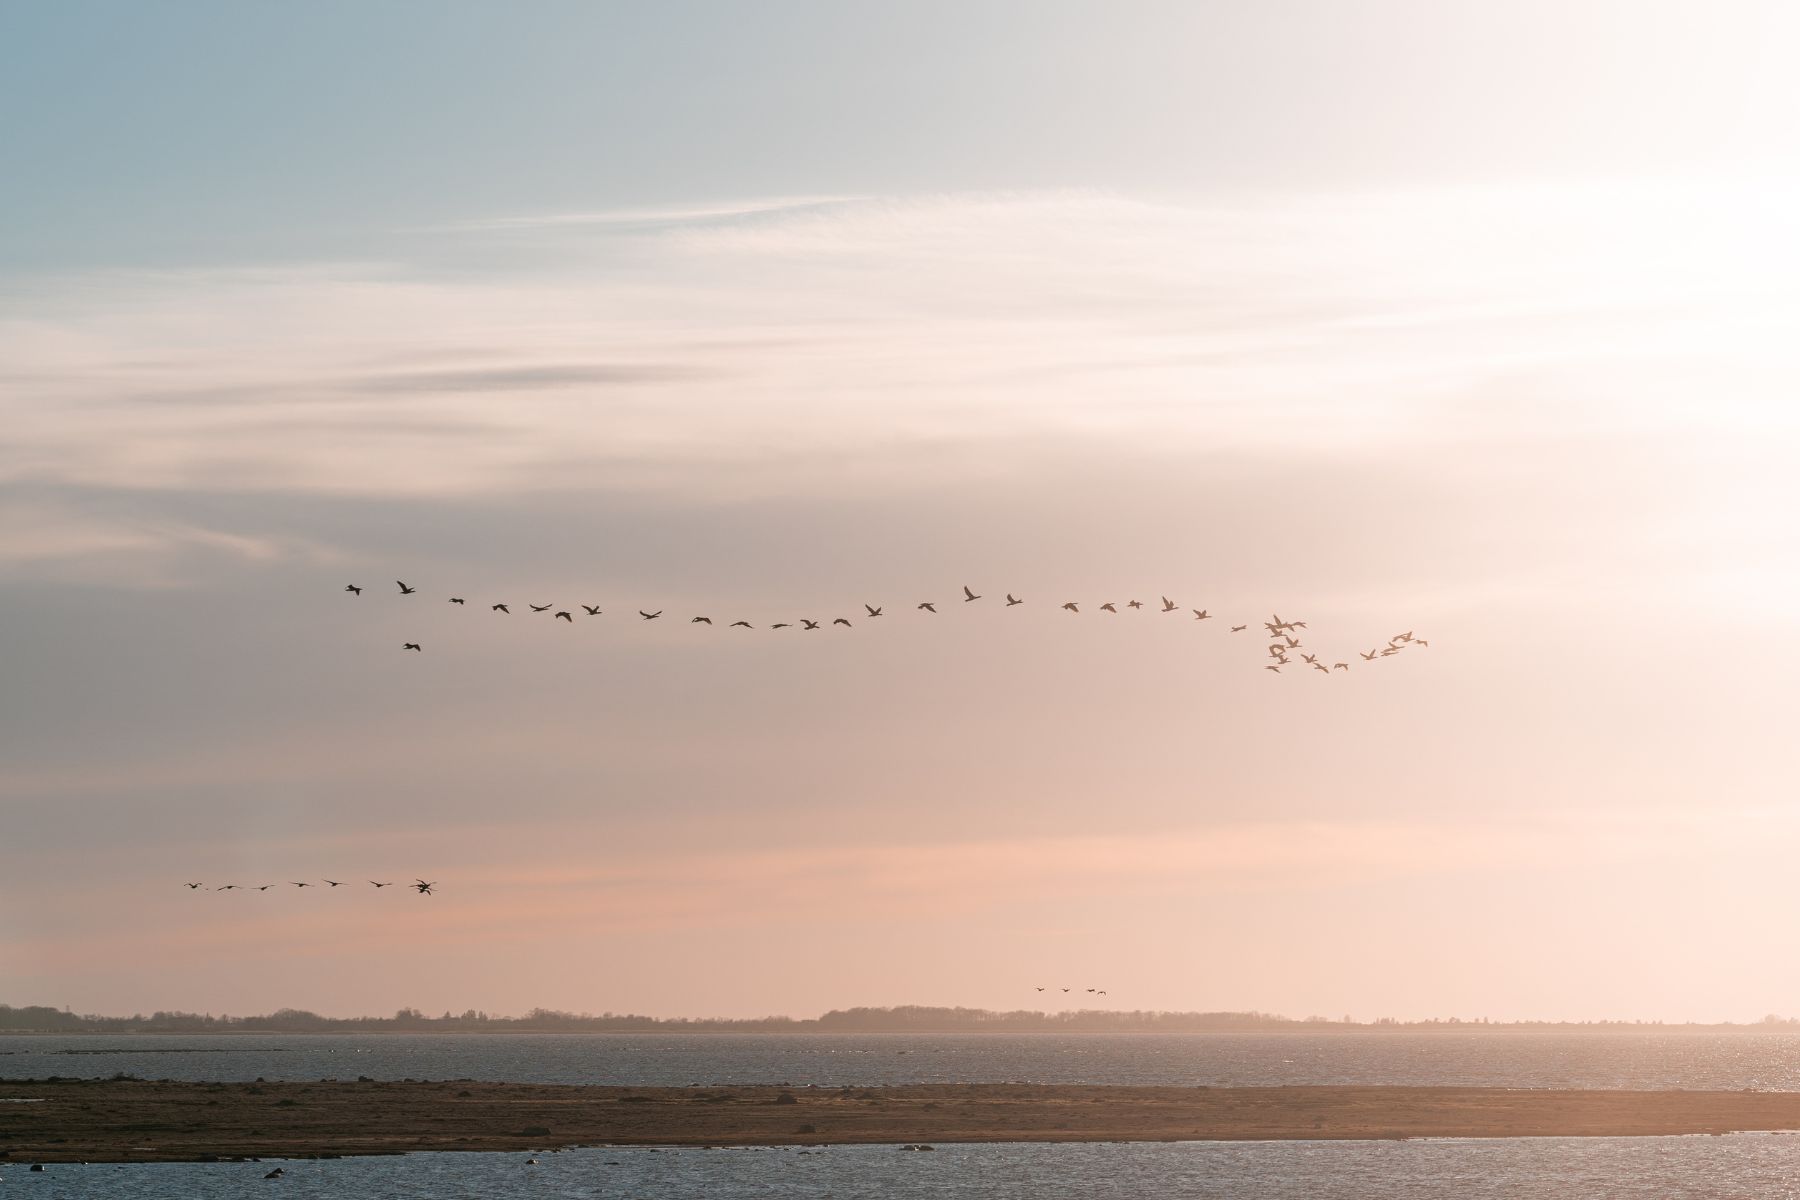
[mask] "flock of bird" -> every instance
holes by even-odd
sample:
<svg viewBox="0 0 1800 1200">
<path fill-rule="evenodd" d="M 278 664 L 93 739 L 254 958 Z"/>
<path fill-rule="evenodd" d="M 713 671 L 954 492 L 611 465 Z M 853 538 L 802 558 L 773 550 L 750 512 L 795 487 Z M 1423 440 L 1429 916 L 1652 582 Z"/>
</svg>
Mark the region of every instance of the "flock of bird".
<svg viewBox="0 0 1800 1200">
<path fill-rule="evenodd" d="M 266 892 L 280 885 L 275 884 L 243 885 L 232 883 L 211 887 L 199 882 L 185 882 L 183 886 L 192 891 L 209 890 L 222 892 L 236 890 Z M 294 888 L 305 888 L 326 885 L 328 890 L 344 886 L 344 881 L 322 879 L 318 881 L 288 881 Z M 422 895 L 433 895 L 436 882 L 418 879 L 413 883 L 405 886 Z M 383 882 L 370 880 L 366 881 L 378 890 L 397 885 L 394 881 Z"/>
<path fill-rule="evenodd" d="M 1085 993 L 1099 996 L 1103 996 L 1108 994 L 1106 990 L 1090 987 L 1085 989 Z M 1049 989 L 1044 986 L 1038 986 L 1034 988 L 1037 993 L 1043 993 Z M 1063 993 L 1068 993 L 1073 990 L 1069 987 L 1062 987 L 1058 990 Z"/>
<path fill-rule="evenodd" d="M 1297 633 L 1307 628 L 1306 621 L 1285 620 L 1277 613 L 1260 623 L 1270 639 L 1267 649 L 1271 660 L 1263 668 L 1277 674 L 1294 663 L 1293 654 L 1299 652 L 1300 668 L 1310 667 L 1329 676 L 1334 671 L 1350 671 L 1349 661 L 1327 662 L 1307 650 Z M 1409 631 L 1391 636 L 1385 645 L 1358 652 L 1363 662 L 1372 662 L 1412 648 L 1428 648 L 1430 643 Z M 1215 619 L 1207 609 L 1186 608 L 1164 595 L 1158 608 L 1132 598 L 1122 606 L 1131 610 L 1149 609 L 1163 614 L 1191 613 L 1194 621 Z M 533 614 L 549 613 L 552 619 L 574 624 L 574 609 L 560 609 L 556 604 L 526 604 Z M 818 630 L 826 626 L 825 618 L 797 618 L 802 631 Z M 884 606 L 864 603 L 862 621 L 884 617 Z M 985 597 L 964 584 L 960 603 L 981 602 Z M 637 615 L 642 622 L 663 619 L 666 610 L 647 611 L 639 608 Z M 601 606 L 585 604 L 575 605 L 590 618 L 604 615 Z M 489 611 L 510 616 L 513 610 L 509 602 L 490 603 Z M 1120 605 L 1110 600 L 1095 606 L 1098 611 L 1119 615 Z M 937 601 L 919 601 L 914 610 L 936 615 Z M 400 596 L 414 596 L 419 589 L 396 579 Z M 1025 601 L 1009 592 L 1005 594 L 1004 607 L 1024 606 Z M 715 625 L 711 615 L 690 616 L 689 624 Z M 1059 608 L 1080 615 L 1082 601 L 1066 601 Z M 854 627 L 851 618 L 839 616 L 828 621 L 831 626 Z M 765 626 L 770 630 L 792 629 L 797 621 L 780 621 Z M 727 628 L 757 629 L 749 620 L 732 620 Z M 1231 634 L 1249 632 L 1252 622 L 1227 626 Z M 409 641 L 402 644 L 403 651 L 422 652 L 422 643 Z M 365 588 L 354 583 L 345 585 L 346 592 L 359 597 Z M 451 596 L 447 603 L 466 607 L 467 598 Z"/>
</svg>

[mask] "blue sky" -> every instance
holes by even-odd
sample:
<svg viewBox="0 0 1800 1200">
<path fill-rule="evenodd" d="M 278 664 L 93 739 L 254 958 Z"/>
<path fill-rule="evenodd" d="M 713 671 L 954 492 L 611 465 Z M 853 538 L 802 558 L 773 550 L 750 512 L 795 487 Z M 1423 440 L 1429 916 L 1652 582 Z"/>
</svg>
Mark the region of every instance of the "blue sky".
<svg viewBox="0 0 1800 1200">
<path fill-rule="evenodd" d="M 0 11 L 0 789 L 0 999 L 99 1009 L 600 1009 L 740 1015 L 861 1003 L 1027 1004 L 1045 973 L 1105 977 L 1125 1005 L 1395 1015 L 1758 1017 L 1800 988 L 1800 966 L 1762 951 L 1788 907 L 1785 856 L 1799 831 L 1783 749 L 1799 558 L 1796 415 L 1792 10 L 1782 5 L 1312 3 L 1259 4 L 47 4 Z M 178 882 L 441 875 L 431 907 L 227 906 Z M 1349 670 L 1326 680 L 1265 674 L 1266 649 L 1204 624 L 1096 606 L 1165 595 L 1238 621 L 1299 614 Z M 855 615 L 872 602 L 888 615 L 800 643 L 722 625 Z M 489 601 L 605 607 L 582 624 L 492 614 Z M 1359 655 L 1407 628 L 1433 647 L 1367 668 Z M 917 613 L 968 585 L 1028 603 Z M 640 606 L 720 621 L 638 623 Z"/>
</svg>

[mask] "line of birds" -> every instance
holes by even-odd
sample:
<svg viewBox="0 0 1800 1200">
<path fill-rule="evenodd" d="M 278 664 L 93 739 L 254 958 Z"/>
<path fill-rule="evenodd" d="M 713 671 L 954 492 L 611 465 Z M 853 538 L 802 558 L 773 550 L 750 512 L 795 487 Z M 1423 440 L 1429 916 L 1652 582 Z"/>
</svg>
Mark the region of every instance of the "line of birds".
<svg viewBox="0 0 1800 1200">
<path fill-rule="evenodd" d="M 1261 623 L 1271 639 L 1268 655 L 1276 661 L 1266 664 L 1265 669 L 1277 674 L 1292 662 L 1290 652 L 1304 648 L 1295 632 L 1307 628 L 1306 621 L 1288 621 L 1273 613 L 1270 620 Z M 1391 637 L 1387 644 L 1358 654 L 1364 662 L 1390 657 L 1410 647 L 1428 648 L 1430 643 L 1409 631 Z M 1312 653 L 1301 653 L 1302 663 L 1330 676 L 1333 671 L 1350 671 L 1351 665 L 1347 660 L 1327 664 Z M 574 624 L 573 610 L 556 610 L 555 604 L 527 604 L 532 613 L 552 612 L 552 618 Z M 1165 614 L 1183 611 L 1183 606 L 1162 595 L 1160 608 L 1152 609 Z M 986 597 L 963 584 L 962 603 L 978 602 Z M 639 609 L 636 614 L 645 622 L 663 618 L 666 610 L 660 609 L 653 612 Z M 825 625 L 823 619 L 799 619 L 802 630 L 819 630 Z M 868 619 L 884 617 L 884 607 L 863 603 Z M 415 595 L 419 589 L 396 579 L 400 596 Z M 1187 608 L 1199 622 L 1214 619 L 1209 610 Z M 590 617 L 602 616 L 604 610 L 597 605 L 577 605 Z M 937 601 L 918 602 L 916 610 L 937 614 Z M 1009 592 L 1005 596 L 1005 607 L 1021 606 L 1025 601 Z M 1062 602 L 1060 609 L 1079 614 L 1081 601 Z M 1098 610 L 1118 615 L 1119 606 L 1111 601 L 1098 605 Z M 509 603 L 491 603 L 489 610 L 511 615 Z M 1139 610 L 1150 606 L 1134 598 L 1125 603 L 1126 609 Z M 689 624 L 715 624 L 710 616 L 691 616 Z M 839 617 L 830 621 L 831 626 L 854 627 L 851 619 Z M 421 643 L 403 642 L 402 651 L 423 652 Z M 1229 625 L 1229 633 L 1248 632 L 1251 623 Z M 746 619 L 731 622 L 728 628 L 757 628 Z M 766 627 L 773 631 L 793 627 L 793 622 L 776 622 Z M 360 596 L 364 588 L 355 584 L 346 584 L 345 592 Z M 467 605 L 464 597 L 448 597 L 449 604 Z"/>
<path fill-rule="evenodd" d="M 241 890 L 246 891 L 253 890 L 265 892 L 280 885 L 274 884 L 248 885 L 230 884 L 208 887 L 201 882 L 184 882 L 183 886 L 192 891 L 205 890 L 222 891 Z M 294 887 L 303 888 L 327 885 L 330 890 L 344 885 L 344 881 L 322 879 L 318 881 L 287 881 Z M 413 883 L 405 886 L 423 895 L 433 895 L 437 882 L 418 879 Z M 384 882 L 369 880 L 370 884 L 378 890 L 397 885 L 393 880 Z"/>
<path fill-rule="evenodd" d="M 1085 989 L 1085 993 L 1097 995 L 1107 995 L 1107 990 L 1090 987 Z M 1049 989 L 1044 986 L 1038 986 L 1034 989 L 1041 994 Z M 1058 990 L 1063 993 L 1069 993 L 1072 989 L 1069 987 L 1062 987 Z"/>
</svg>

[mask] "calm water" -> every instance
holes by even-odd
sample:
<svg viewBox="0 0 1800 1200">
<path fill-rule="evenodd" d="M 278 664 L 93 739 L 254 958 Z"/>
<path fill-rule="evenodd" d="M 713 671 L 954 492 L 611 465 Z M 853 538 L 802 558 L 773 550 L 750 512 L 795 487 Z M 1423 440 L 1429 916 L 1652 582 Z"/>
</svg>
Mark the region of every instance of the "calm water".
<svg viewBox="0 0 1800 1200">
<path fill-rule="evenodd" d="M 38 1176 L 17 1167 L 0 1168 L 0 1196 L 69 1200 L 231 1200 L 251 1194 L 329 1200 L 345 1197 L 443 1200 L 478 1197 L 561 1198 L 792 1198 L 796 1200 L 943 1197 L 1097 1200 L 1190 1197 L 1229 1200 L 1357 1200 L 1394 1197 L 1466 1200 L 1593 1197 L 1669 1200 L 1800 1197 L 1800 1136 L 1736 1135 L 1726 1137 L 1398 1142 L 1336 1142 L 942 1146 L 931 1153 L 903 1152 L 891 1147 L 840 1147 L 804 1155 L 796 1149 L 709 1151 L 588 1150 L 539 1155 L 540 1165 L 528 1167 L 525 1154 L 422 1154 L 409 1157 L 288 1163 L 279 1183 L 262 1181 L 269 1164 L 52 1167 Z"/>
<path fill-rule="evenodd" d="M 0 1037 L 0 1077 L 108 1076 L 119 1072 L 180 1080 L 452 1079 L 649 1086 L 728 1083 L 779 1083 L 833 1085 L 1006 1081 L 1157 1085 L 1360 1084 L 1800 1090 L 1800 1034 L 1527 1034 L 1351 1034 L 1102 1036 L 862 1035 L 713 1036 L 707 1035 L 297 1036 L 293 1035 Z"/>
</svg>

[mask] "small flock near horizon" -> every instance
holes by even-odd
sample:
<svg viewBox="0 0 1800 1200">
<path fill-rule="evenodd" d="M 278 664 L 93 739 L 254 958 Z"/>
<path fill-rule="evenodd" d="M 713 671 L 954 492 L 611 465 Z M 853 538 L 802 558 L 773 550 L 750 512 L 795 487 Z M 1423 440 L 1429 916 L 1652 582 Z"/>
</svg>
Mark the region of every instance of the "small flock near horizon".
<svg viewBox="0 0 1800 1200">
<path fill-rule="evenodd" d="M 210 887 L 202 882 L 184 882 L 182 886 L 191 891 L 207 890 L 220 892 L 233 891 L 252 891 L 265 892 L 279 888 L 281 884 L 271 883 L 248 885 L 232 883 Z M 323 878 L 317 881 L 286 881 L 289 885 L 298 889 L 323 886 L 329 891 L 345 885 L 345 881 L 337 881 Z M 417 879 L 412 883 L 403 886 L 421 895 L 433 895 L 437 882 Z M 381 881 L 367 880 L 369 884 L 378 890 L 396 886 L 396 881 Z"/>
</svg>

